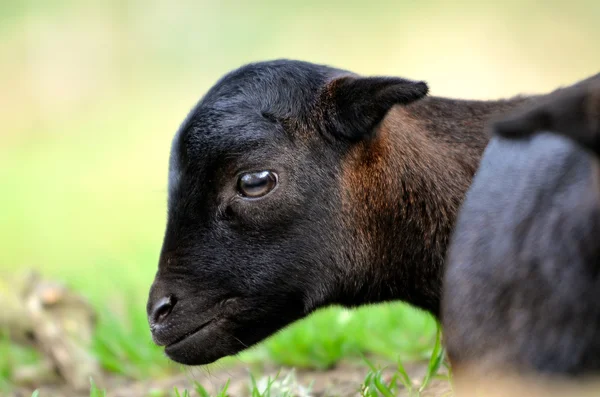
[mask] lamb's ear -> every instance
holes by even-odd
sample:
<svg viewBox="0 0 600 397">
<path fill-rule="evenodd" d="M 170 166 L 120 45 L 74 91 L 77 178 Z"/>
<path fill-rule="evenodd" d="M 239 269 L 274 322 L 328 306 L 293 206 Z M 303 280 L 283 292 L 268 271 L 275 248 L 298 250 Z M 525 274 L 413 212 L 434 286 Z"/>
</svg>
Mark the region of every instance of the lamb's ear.
<svg viewBox="0 0 600 397">
<path fill-rule="evenodd" d="M 320 105 L 323 110 L 323 118 L 324 126 L 330 134 L 354 141 L 371 137 L 377 124 L 380 123 L 392 106 L 397 104 L 404 105 L 414 102 L 426 96 L 429 88 L 425 82 L 389 77 L 363 77 L 345 76 L 334 79 L 327 84 L 322 92 Z"/>
</svg>

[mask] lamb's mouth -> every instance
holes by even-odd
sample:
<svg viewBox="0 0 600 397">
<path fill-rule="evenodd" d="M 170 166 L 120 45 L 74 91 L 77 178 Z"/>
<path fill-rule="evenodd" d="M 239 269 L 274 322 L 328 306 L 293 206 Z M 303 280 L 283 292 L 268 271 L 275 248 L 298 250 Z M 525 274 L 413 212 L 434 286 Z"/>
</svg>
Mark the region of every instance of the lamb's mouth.
<svg viewBox="0 0 600 397">
<path fill-rule="evenodd" d="M 225 356 L 236 353 L 242 348 L 232 349 L 227 342 L 223 345 L 224 336 L 221 328 L 227 321 L 223 318 L 219 318 L 215 317 L 196 328 L 192 331 L 187 333 L 174 342 L 166 346 L 164 351 L 168 358 L 180 364 L 189 365 L 204 365 L 209 364 Z"/>
<path fill-rule="evenodd" d="M 167 356 L 172 360 L 178 363 L 186 365 L 202 365 L 209 364 L 223 357 L 236 354 L 247 346 L 235 335 L 236 330 L 241 326 L 239 320 L 234 320 L 239 309 L 234 305 L 235 299 L 230 299 L 223 302 L 219 305 L 208 319 L 201 323 L 197 326 L 165 346 L 164 351 Z M 227 306 L 227 310 L 223 309 Z"/>
<path fill-rule="evenodd" d="M 211 309 L 212 313 L 212 317 L 209 318 L 196 327 L 177 338 L 165 346 L 165 349 L 175 348 L 180 344 L 185 343 L 188 339 L 192 338 L 206 328 L 220 319 L 224 319 L 226 315 L 224 309 L 233 304 L 237 303 L 238 300 L 237 297 L 231 297 L 221 301 Z"/>
<path fill-rule="evenodd" d="M 176 347 L 179 344 L 184 342 L 188 339 L 199 333 L 202 330 L 215 321 L 217 317 L 216 316 L 212 318 L 211 318 L 192 330 L 186 333 L 169 344 L 165 346 L 165 349 L 168 349 Z"/>
</svg>

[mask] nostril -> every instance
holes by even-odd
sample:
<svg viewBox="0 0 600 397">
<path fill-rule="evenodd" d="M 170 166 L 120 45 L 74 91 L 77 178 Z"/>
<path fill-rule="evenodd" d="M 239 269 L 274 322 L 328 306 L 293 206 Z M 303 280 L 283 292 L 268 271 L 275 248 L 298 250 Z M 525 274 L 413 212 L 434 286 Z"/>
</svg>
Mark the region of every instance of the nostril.
<svg viewBox="0 0 600 397">
<path fill-rule="evenodd" d="M 171 312 L 177 300 L 171 295 L 169 295 L 160 299 L 155 305 L 151 315 L 151 319 L 154 324 L 159 324 L 167 318 Z"/>
</svg>

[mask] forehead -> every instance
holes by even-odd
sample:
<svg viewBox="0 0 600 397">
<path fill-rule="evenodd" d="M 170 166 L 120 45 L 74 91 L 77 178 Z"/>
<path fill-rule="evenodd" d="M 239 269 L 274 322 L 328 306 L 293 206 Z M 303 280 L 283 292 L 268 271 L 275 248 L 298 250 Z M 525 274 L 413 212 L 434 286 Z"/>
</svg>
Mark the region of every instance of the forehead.
<svg viewBox="0 0 600 397">
<path fill-rule="evenodd" d="M 205 166 L 217 159 L 230 155 L 240 154 L 256 149 L 277 146 L 291 131 L 284 132 L 275 120 L 292 120 L 305 124 L 310 117 L 311 108 L 324 84 L 333 77 L 350 72 L 323 66 L 298 61 L 279 60 L 246 65 L 224 76 L 213 86 L 187 116 L 174 138 L 172 143 L 170 165 L 170 184 L 177 182 L 184 166 L 193 163 L 197 166 Z"/>
<path fill-rule="evenodd" d="M 231 72 L 222 78 L 210 89 L 201 102 L 205 106 L 212 107 L 216 109 L 228 109 L 233 106 L 241 106 L 255 109 L 268 110 L 281 116 L 297 116 L 307 110 L 307 106 L 314 100 L 320 89 L 327 80 L 344 71 L 321 65 L 317 65 L 299 61 L 281 60 L 249 64 Z"/>
</svg>

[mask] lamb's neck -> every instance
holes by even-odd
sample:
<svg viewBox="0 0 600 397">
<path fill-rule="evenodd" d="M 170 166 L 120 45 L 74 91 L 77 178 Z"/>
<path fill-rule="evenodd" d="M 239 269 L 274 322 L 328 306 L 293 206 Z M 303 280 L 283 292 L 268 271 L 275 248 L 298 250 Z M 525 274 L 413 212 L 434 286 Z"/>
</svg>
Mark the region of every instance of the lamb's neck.
<svg viewBox="0 0 600 397">
<path fill-rule="evenodd" d="M 357 209 L 354 216 L 361 221 L 366 241 L 360 248 L 368 253 L 360 267 L 368 272 L 363 274 L 364 284 L 356 299 L 371 302 L 402 300 L 438 315 L 439 309 L 445 253 L 459 207 L 469 186 L 489 137 L 485 130 L 485 123 L 497 113 L 506 111 L 522 103 L 524 98 L 500 101 L 465 101 L 431 97 L 410 106 L 393 108 L 380 127 L 375 139 L 355 151 L 353 160 L 359 173 L 373 176 L 366 187 L 361 180 L 355 192 L 354 202 L 362 202 L 369 211 Z"/>
</svg>

